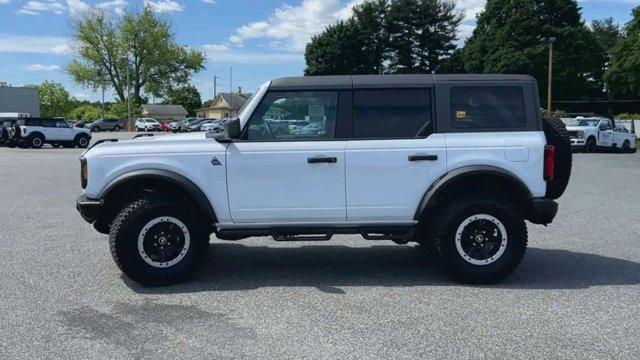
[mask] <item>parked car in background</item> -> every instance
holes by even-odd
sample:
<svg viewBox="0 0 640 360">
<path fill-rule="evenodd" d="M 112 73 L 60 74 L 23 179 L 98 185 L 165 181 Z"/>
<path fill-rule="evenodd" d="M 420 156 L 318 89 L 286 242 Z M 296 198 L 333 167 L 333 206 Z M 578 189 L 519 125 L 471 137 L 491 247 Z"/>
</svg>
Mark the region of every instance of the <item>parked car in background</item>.
<svg viewBox="0 0 640 360">
<path fill-rule="evenodd" d="M 200 120 L 197 118 L 187 118 L 182 120 L 174 122 L 171 125 L 171 131 L 175 133 L 182 132 L 188 132 L 192 121 Z"/>
<path fill-rule="evenodd" d="M 202 130 L 202 126 L 211 122 L 215 120 L 216 119 L 204 118 L 202 119 L 198 119 L 198 120 L 191 123 L 189 132 L 190 131 L 193 132 L 198 132 Z"/>
<path fill-rule="evenodd" d="M 91 123 L 88 121 L 76 121 L 75 123 L 74 121 L 72 125 L 75 127 L 81 128 L 85 128 L 86 126 L 86 124 Z"/>
<path fill-rule="evenodd" d="M 171 122 L 167 121 L 164 121 L 160 123 L 160 131 L 167 132 L 169 132 L 171 129 Z"/>
<path fill-rule="evenodd" d="M 223 131 L 224 125 L 225 124 L 226 124 L 229 119 L 223 119 L 219 120 L 215 120 L 208 123 L 202 125 L 201 127 L 201 131 L 211 132 L 215 132 L 218 133 Z"/>
<path fill-rule="evenodd" d="M 160 123 L 156 120 L 152 118 L 138 118 L 135 123 L 135 127 L 136 131 L 159 131 L 161 127 Z"/>
<path fill-rule="evenodd" d="M 125 127 L 124 125 L 124 121 L 122 120 L 110 118 L 104 119 L 101 118 L 89 123 L 85 124 L 85 127 L 89 129 L 93 132 L 108 131 L 113 131 L 118 132 Z"/>
<path fill-rule="evenodd" d="M 72 148 L 70 147 L 86 148 L 89 144 L 91 137 L 90 129 L 73 127 L 65 118 L 26 118 L 17 120 L 13 127 L 9 129 L 9 137 L 14 139 L 16 145 L 24 147 L 40 148 L 46 143 L 50 144 L 55 147 L 62 146 Z"/>
<path fill-rule="evenodd" d="M 611 120 L 607 118 L 599 117 L 577 117 L 566 127 L 571 140 L 572 149 L 589 153 L 600 150 L 619 151 L 634 152 L 636 147 L 635 140 L 635 135 L 630 133 L 623 133 L 622 130 L 614 131 Z"/>
</svg>

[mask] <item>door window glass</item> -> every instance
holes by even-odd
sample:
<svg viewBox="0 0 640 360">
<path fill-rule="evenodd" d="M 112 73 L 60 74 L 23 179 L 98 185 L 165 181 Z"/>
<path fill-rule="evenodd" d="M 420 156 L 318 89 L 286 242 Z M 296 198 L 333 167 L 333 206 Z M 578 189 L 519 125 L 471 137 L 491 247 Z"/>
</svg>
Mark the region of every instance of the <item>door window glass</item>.
<svg viewBox="0 0 640 360">
<path fill-rule="evenodd" d="M 54 120 L 52 119 L 42 119 L 41 122 L 40 126 L 45 127 L 55 127 Z"/>
<path fill-rule="evenodd" d="M 526 123 L 524 100 L 523 92 L 521 87 L 513 86 L 473 86 L 471 87 L 453 87 L 450 94 L 451 98 L 451 120 L 453 128 L 507 128 L 524 127 Z"/>
<path fill-rule="evenodd" d="M 60 128 L 67 128 L 69 127 L 66 121 L 62 119 L 56 119 L 55 122 L 55 127 Z"/>
<path fill-rule="evenodd" d="M 334 138 L 337 114 L 337 108 L 338 92 L 273 92 L 266 95 L 262 103 L 248 121 L 244 137 L 246 140 L 261 141 L 315 140 L 330 139 Z"/>
<path fill-rule="evenodd" d="M 410 138 L 419 135 L 428 135 L 432 132 L 431 125 L 431 114 L 430 95 L 428 89 L 391 89 L 387 90 L 360 90 L 354 91 L 354 104 L 355 108 L 354 119 L 354 138 Z"/>
</svg>

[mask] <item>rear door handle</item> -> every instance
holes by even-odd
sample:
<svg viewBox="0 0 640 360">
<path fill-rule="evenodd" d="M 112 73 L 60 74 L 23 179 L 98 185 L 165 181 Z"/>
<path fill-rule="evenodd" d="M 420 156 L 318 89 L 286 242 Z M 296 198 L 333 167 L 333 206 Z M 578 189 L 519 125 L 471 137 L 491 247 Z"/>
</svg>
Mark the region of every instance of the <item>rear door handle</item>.
<svg viewBox="0 0 640 360">
<path fill-rule="evenodd" d="M 311 157 L 307 159 L 308 164 L 325 163 L 335 163 L 337 162 L 337 158 L 335 157 Z"/>
<path fill-rule="evenodd" d="M 410 155 L 408 158 L 409 161 L 434 161 L 438 160 L 438 156 L 436 155 Z"/>
</svg>

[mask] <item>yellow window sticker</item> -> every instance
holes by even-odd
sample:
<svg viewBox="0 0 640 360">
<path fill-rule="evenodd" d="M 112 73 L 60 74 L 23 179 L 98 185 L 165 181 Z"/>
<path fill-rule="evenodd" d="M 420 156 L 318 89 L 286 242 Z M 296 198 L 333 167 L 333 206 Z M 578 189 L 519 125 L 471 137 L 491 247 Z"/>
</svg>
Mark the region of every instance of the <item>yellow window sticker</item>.
<svg viewBox="0 0 640 360">
<path fill-rule="evenodd" d="M 462 110 L 458 110 L 457 112 L 456 110 L 456 118 L 461 119 L 461 118 L 465 118 L 466 116 L 466 111 Z"/>
</svg>

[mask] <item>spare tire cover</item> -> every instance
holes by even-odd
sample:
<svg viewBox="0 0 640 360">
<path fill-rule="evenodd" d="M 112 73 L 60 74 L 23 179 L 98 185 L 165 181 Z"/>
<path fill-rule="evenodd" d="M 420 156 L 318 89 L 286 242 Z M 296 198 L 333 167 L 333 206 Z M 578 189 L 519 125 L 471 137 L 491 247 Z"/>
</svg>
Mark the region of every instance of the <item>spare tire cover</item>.
<svg viewBox="0 0 640 360">
<path fill-rule="evenodd" d="M 555 145 L 555 166 L 553 179 L 547 183 L 546 198 L 558 199 L 565 191 L 570 178 L 572 165 L 572 155 L 570 138 L 565 125 L 559 118 L 553 117 L 543 116 L 543 129 L 548 145 Z"/>
</svg>

